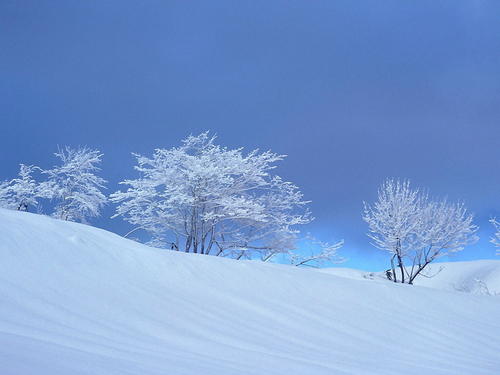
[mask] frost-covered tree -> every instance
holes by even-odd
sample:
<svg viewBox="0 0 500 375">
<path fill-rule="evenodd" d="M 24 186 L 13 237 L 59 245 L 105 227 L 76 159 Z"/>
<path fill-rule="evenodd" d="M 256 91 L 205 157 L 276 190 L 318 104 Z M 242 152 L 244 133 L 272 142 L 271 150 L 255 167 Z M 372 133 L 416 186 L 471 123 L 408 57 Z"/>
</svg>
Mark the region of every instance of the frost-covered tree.
<svg viewBox="0 0 500 375">
<path fill-rule="evenodd" d="M 369 231 L 368 236 L 373 240 L 373 244 L 379 249 L 387 251 L 392 255 L 390 260 L 393 280 L 397 281 L 396 270 L 396 265 L 399 269 L 400 277 L 401 282 L 405 283 L 404 259 L 409 253 L 413 249 L 417 246 L 415 235 L 420 224 L 421 209 L 423 205 L 423 197 L 419 190 L 412 189 L 409 181 L 403 181 L 387 179 L 378 190 L 378 200 L 371 206 L 364 202 L 364 212 L 363 219 L 369 224 Z"/>
<path fill-rule="evenodd" d="M 40 168 L 34 166 L 21 164 L 18 177 L 0 184 L 0 206 L 11 209 L 22 211 L 29 211 L 29 208 L 37 206 L 38 190 L 38 186 L 32 175 L 33 171 Z"/>
<path fill-rule="evenodd" d="M 496 232 L 495 233 L 493 237 L 492 236 L 491 241 L 497 248 L 497 255 L 500 255 L 500 222 L 499 222 L 495 219 L 491 219 L 490 221 L 494 227 Z"/>
<path fill-rule="evenodd" d="M 0 184 L 0 207 L 3 208 L 11 208 L 10 205 L 10 200 L 9 198 L 10 196 L 9 181 L 1 181 Z"/>
<path fill-rule="evenodd" d="M 416 277 L 422 274 L 426 267 L 439 257 L 462 250 L 467 245 L 475 241 L 477 228 L 473 223 L 473 216 L 467 212 L 463 204 L 453 204 L 446 201 L 431 201 L 428 196 L 417 189 L 411 188 L 409 181 L 403 181 L 388 179 L 381 186 L 378 193 L 378 200 L 372 205 L 365 204 L 363 218 L 369 227 L 369 236 L 377 248 L 387 251 L 392 255 L 390 260 L 391 268 L 389 272 L 393 281 L 412 284 Z"/>
<path fill-rule="evenodd" d="M 97 150 L 93 150 L 86 147 L 82 147 L 75 149 L 68 147 L 59 150 L 55 155 L 61 160 L 61 165 L 57 166 L 52 169 L 43 171 L 47 176 L 47 180 L 40 185 L 40 196 L 54 200 L 56 204 L 53 216 L 64 220 L 86 222 L 88 218 L 99 216 L 101 209 L 106 202 L 106 196 L 100 191 L 105 187 L 106 181 L 96 174 L 100 170 L 99 165 L 101 162 L 102 154 Z"/>
<path fill-rule="evenodd" d="M 125 191 L 119 191 L 111 195 L 111 200 L 118 204 L 115 217 L 120 216 L 135 226 L 133 231 L 140 229 L 147 231 L 156 245 L 187 252 L 242 258 L 259 257 L 263 260 L 268 260 L 278 253 L 285 253 L 294 248 L 299 225 L 309 223 L 311 218 L 302 195 L 297 186 L 271 174 L 275 164 L 285 157 L 268 151 L 262 153 L 257 150 L 244 154 L 242 149 L 228 149 L 215 144 L 215 137 L 206 132 L 196 136 L 188 136 L 180 146 L 169 149 L 157 149 L 151 158 L 135 154 L 139 178 L 121 182 L 129 188 Z"/>
</svg>

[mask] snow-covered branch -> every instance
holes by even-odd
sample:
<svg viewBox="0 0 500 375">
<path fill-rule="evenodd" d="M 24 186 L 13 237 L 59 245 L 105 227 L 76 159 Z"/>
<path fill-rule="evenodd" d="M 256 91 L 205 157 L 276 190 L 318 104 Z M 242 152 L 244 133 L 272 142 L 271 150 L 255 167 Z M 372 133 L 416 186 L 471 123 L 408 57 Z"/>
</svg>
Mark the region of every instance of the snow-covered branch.
<svg viewBox="0 0 500 375">
<path fill-rule="evenodd" d="M 492 236 L 491 241 L 497 248 L 497 255 L 500 255 L 500 222 L 499 222 L 495 219 L 491 219 L 490 221 L 494 227 L 495 229 L 495 233 L 493 237 Z"/>
<path fill-rule="evenodd" d="M 343 240 L 333 243 L 318 240 L 309 235 L 305 238 L 308 244 L 311 249 L 309 254 L 307 255 L 297 253 L 293 253 L 290 257 L 292 264 L 296 266 L 307 266 L 318 267 L 326 262 L 335 263 L 341 263 L 346 260 L 338 255 L 338 251 L 344 244 Z"/>
</svg>

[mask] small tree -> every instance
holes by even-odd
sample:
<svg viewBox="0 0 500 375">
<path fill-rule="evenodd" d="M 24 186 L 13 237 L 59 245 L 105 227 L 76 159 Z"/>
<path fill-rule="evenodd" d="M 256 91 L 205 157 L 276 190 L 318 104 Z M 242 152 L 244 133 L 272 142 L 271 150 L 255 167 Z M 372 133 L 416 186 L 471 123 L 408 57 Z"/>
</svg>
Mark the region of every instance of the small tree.
<svg viewBox="0 0 500 375">
<path fill-rule="evenodd" d="M 421 211 L 425 197 L 417 190 L 410 187 L 410 182 L 388 179 L 381 186 L 378 191 L 378 200 L 371 206 L 364 202 L 364 212 L 363 219 L 369 224 L 369 231 L 368 236 L 373 240 L 373 244 L 380 249 L 388 252 L 392 255 L 390 259 L 393 280 L 397 282 L 396 266 L 399 268 L 400 280 L 403 284 L 407 279 L 405 278 L 404 259 L 417 245 L 416 233 L 420 224 L 420 219 Z"/>
<path fill-rule="evenodd" d="M 0 205 L 3 207 L 20 211 L 29 211 L 30 207 L 37 206 L 38 188 L 37 184 L 32 175 L 33 171 L 39 168 L 34 166 L 21 164 L 18 177 L 10 181 L 3 182 L 0 186 Z"/>
<path fill-rule="evenodd" d="M 75 149 L 68 147 L 61 149 L 55 154 L 61 161 L 61 165 L 42 172 L 48 176 L 48 180 L 40 185 L 40 190 L 43 197 L 55 200 L 56 204 L 53 216 L 57 217 L 64 220 L 86 222 L 88 218 L 99 216 L 101 209 L 106 202 L 106 198 L 101 191 L 105 186 L 106 181 L 95 174 L 101 169 L 97 166 L 101 163 L 102 154 L 97 150 L 93 150 L 86 147 L 82 147 Z"/>
<path fill-rule="evenodd" d="M 416 189 L 412 189 L 409 182 L 390 179 L 382 184 L 378 194 L 378 201 L 371 206 L 365 203 L 363 219 L 368 223 L 369 229 L 368 236 L 372 239 L 375 246 L 392 254 L 391 259 L 391 279 L 395 282 L 407 283 L 412 284 L 417 276 L 422 275 L 425 268 L 439 257 L 462 250 L 467 245 L 477 240 L 476 234 L 477 228 L 473 223 L 473 216 L 469 214 L 462 204 L 451 204 L 445 200 L 438 202 L 430 201 L 427 195 Z M 394 264 L 397 263 L 398 273 Z"/>
<path fill-rule="evenodd" d="M 120 216 L 136 227 L 132 231 L 142 229 L 149 233 L 155 245 L 188 252 L 243 258 L 257 257 L 267 261 L 278 253 L 285 253 L 293 249 L 298 231 L 295 227 L 312 221 L 301 193 L 295 185 L 271 174 L 276 162 L 280 161 L 285 157 L 268 151 L 260 153 L 256 150 L 244 155 L 242 149 L 228 149 L 215 144 L 215 138 L 206 132 L 196 136 L 190 136 L 183 141 L 181 146 L 170 149 L 157 149 L 151 158 L 135 154 L 138 164 L 135 168 L 140 174 L 139 178 L 121 182 L 129 189 L 111 194 L 111 200 L 118 204 L 115 217 Z"/>
<path fill-rule="evenodd" d="M 10 196 L 9 181 L 1 181 L 0 184 L 0 207 L 5 208 L 11 208 L 10 203 Z"/>
</svg>

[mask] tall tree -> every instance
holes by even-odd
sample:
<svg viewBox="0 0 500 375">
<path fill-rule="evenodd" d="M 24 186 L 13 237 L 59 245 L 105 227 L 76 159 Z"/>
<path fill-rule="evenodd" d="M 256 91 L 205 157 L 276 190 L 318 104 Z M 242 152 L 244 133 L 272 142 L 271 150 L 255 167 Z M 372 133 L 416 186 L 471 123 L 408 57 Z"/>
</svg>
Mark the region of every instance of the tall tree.
<svg viewBox="0 0 500 375">
<path fill-rule="evenodd" d="M 181 146 L 168 149 L 157 149 L 151 158 L 135 154 L 137 161 L 136 169 L 140 175 L 138 179 L 126 180 L 120 183 L 129 187 L 126 191 L 119 191 L 111 195 L 111 200 L 118 204 L 114 217 L 121 216 L 136 227 L 132 230 L 142 229 L 148 232 L 157 245 L 187 252 L 225 256 L 237 258 L 258 256 L 263 260 L 268 260 L 276 254 L 287 252 L 294 248 L 299 226 L 311 222 L 311 217 L 306 208 L 307 204 L 297 186 L 271 174 L 275 164 L 284 159 L 283 155 L 255 150 L 245 155 L 242 149 L 228 149 L 215 144 L 215 137 L 206 132 L 196 136 L 190 136 L 183 140 Z"/>
<path fill-rule="evenodd" d="M 40 185 L 40 190 L 43 197 L 55 200 L 56 204 L 53 216 L 57 217 L 64 220 L 74 221 L 87 222 L 88 218 L 99 216 L 100 211 L 106 202 L 106 196 L 100 191 L 105 187 L 106 181 L 96 174 L 100 170 L 99 165 L 101 162 L 102 154 L 97 150 L 93 150 L 86 147 L 82 147 L 75 149 L 68 147 L 59 150 L 55 155 L 61 160 L 61 165 L 42 172 L 48 176 L 48 180 Z"/>
</svg>

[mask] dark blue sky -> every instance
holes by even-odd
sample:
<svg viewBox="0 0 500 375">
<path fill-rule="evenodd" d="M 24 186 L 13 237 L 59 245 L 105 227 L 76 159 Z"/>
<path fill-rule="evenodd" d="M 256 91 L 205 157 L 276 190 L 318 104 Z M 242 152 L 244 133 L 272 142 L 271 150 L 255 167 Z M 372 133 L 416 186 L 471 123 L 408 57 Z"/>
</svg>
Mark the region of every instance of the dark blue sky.
<svg viewBox="0 0 500 375">
<path fill-rule="evenodd" d="M 487 241 L 492 231 L 486 220 L 500 211 L 500 1 L 446 1 L 352 1 L 140 1 L 0 0 L 0 180 L 12 177 L 21 162 L 49 167 L 55 162 L 52 155 L 58 145 L 88 145 L 104 151 L 103 175 L 110 181 L 110 191 L 116 190 L 116 182 L 132 175 L 132 152 L 149 153 L 156 147 L 172 147 L 188 134 L 211 129 L 225 146 L 268 149 L 290 155 L 278 171 L 284 177 L 300 185 L 317 220 L 306 229 L 324 240 L 345 238 L 344 255 L 352 259 L 346 266 L 382 268 L 386 258 L 370 246 L 360 216 L 363 200 L 373 200 L 379 183 L 387 176 L 406 177 L 435 194 L 463 200 L 476 215 L 483 239 L 455 259 L 493 258 L 495 250 Z M 97 224 L 121 233 L 127 228 L 118 220 L 103 219 Z"/>
</svg>

